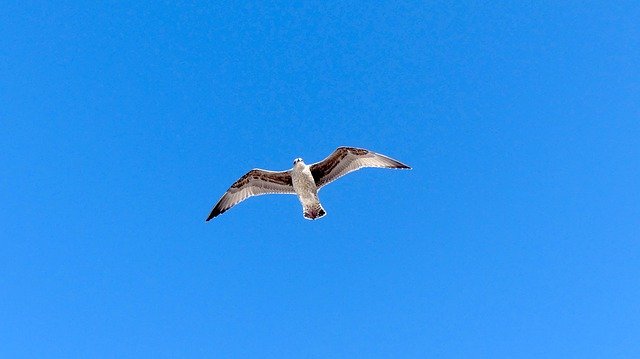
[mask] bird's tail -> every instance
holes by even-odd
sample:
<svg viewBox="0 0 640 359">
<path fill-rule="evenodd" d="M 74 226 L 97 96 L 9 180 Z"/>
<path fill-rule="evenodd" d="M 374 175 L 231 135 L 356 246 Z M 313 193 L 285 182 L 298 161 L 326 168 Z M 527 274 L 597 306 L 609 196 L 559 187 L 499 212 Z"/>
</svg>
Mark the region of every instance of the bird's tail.
<svg viewBox="0 0 640 359">
<path fill-rule="evenodd" d="M 320 203 L 321 202 L 315 202 L 310 204 L 303 206 L 303 214 L 304 218 L 311 220 L 319 219 L 320 218 L 326 215 L 326 212 Z"/>
</svg>

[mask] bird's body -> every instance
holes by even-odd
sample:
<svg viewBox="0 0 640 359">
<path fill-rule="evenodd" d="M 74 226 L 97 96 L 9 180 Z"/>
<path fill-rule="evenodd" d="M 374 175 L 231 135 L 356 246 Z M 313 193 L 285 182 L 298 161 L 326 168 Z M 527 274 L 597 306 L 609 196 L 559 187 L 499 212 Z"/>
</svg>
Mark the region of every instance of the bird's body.
<svg viewBox="0 0 640 359">
<path fill-rule="evenodd" d="M 295 163 L 291 171 L 292 185 L 303 207 L 303 217 L 310 219 L 316 219 L 323 216 L 327 213 L 322 207 L 319 201 L 317 187 L 309 166 L 301 160 Z"/>
<path fill-rule="evenodd" d="M 328 157 L 322 161 L 307 166 L 300 157 L 294 160 L 293 168 L 287 171 L 278 172 L 256 169 L 250 171 L 235 182 L 227 191 L 214 207 L 207 219 L 208 221 L 229 209 L 233 206 L 251 196 L 273 193 L 297 195 L 303 208 L 303 217 L 312 220 L 323 217 L 326 213 L 319 200 L 318 193 L 320 188 L 348 173 L 364 167 L 378 167 L 387 168 L 410 169 L 410 167 L 388 157 L 363 149 L 348 147 L 339 147 Z"/>
</svg>

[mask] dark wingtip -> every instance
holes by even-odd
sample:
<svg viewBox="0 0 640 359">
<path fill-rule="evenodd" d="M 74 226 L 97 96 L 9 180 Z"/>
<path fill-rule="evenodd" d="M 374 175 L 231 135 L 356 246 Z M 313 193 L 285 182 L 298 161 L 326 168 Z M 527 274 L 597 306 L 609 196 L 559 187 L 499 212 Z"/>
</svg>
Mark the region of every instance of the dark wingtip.
<svg viewBox="0 0 640 359">
<path fill-rule="evenodd" d="M 207 222 L 209 221 L 220 214 L 221 212 L 216 208 L 213 209 L 207 218 L 205 222 Z"/>
<path fill-rule="evenodd" d="M 396 167 L 393 168 L 400 169 L 410 169 L 408 170 L 412 169 L 411 167 L 402 163 L 398 161 L 396 161 Z"/>
<path fill-rule="evenodd" d="M 379 156 L 386 157 L 386 158 L 390 163 L 392 165 L 388 166 L 389 168 L 400 169 L 412 169 L 411 167 L 395 159 L 381 155 L 378 154 Z"/>
</svg>

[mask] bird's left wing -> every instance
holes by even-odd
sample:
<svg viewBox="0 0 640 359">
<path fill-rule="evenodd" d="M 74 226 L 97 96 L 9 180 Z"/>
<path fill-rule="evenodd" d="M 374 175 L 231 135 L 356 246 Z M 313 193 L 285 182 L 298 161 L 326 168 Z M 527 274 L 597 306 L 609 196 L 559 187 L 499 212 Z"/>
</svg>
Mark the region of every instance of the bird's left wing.
<svg viewBox="0 0 640 359">
<path fill-rule="evenodd" d="M 333 153 L 323 160 L 310 166 L 310 170 L 318 189 L 327 184 L 353 171 L 366 167 L 392 168 L 399 169 L 410 169 L 410 167 L 394 159 L 365 149 L 350 147 L 339 147 Z"/>
<path fill-rule="evenodd" d="M 252 196 L 267 194 L 295 194 L 292 184 L 292 180 L 289 171 L 276 172 L 258 169 L 253 169 L 244 175 L 233 184 L 221 198 L 214 207 L 206 220 L 207 221 L 223 213 L 235 205 Z"/>
</svg>

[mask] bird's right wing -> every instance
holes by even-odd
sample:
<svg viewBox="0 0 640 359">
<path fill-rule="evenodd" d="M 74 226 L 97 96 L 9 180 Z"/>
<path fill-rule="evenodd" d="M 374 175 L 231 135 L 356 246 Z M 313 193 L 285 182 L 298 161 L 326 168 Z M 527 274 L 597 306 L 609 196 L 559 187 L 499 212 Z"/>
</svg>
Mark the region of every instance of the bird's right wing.
<svg viewBox="0 0 640 359">
<path fill-rule="evenodd" d="M 206 220 L 207 221 L 223 213 L 235 205 L 252 196 L 275 193 L 278 194 L 295 194 L 292 184 L 292 180 L 289 171 L 276 172 L 257 169 L 253 169 L 244 175 L 233 184 L 221 198 L 214 207 Z"/>
</svg>

